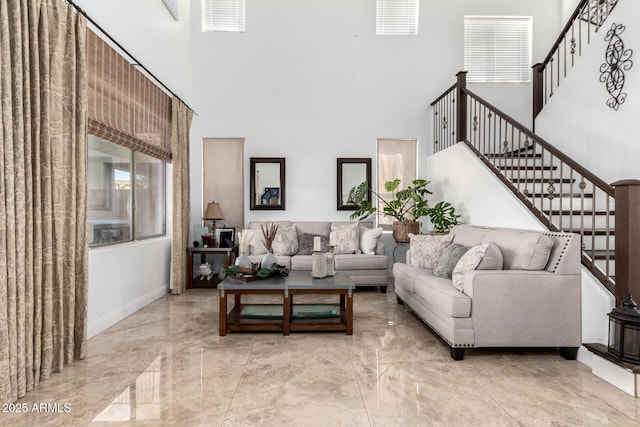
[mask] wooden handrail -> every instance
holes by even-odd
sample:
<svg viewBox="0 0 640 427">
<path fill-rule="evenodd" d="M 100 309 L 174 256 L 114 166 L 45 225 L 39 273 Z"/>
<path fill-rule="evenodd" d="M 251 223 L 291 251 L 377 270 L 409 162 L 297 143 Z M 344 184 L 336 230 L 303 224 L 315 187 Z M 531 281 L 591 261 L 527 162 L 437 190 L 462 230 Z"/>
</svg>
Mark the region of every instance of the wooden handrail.
<svg viewBox="0 0 640 427">
<path fill-rule="evenodd" d="M 614 188 L 603 180 L 572 159 L 545 140 L 531 131 L 512 117 L 495 107 L 490 103 L 477 95 L 468 89 L 462 89 L 463 92 L 488 107 L 504 119 L 508 123 L 518 130 L 538 143 L 560 160 L 565 163 L 577 172 L 592 182 L 609 196 L 614 197 Z"/>
<path fill-rule="evenodd" d="M 579 15 L 582 9 L 587 2 L 588 4 L 590 0 L 581 0 L 580 2 L 574 11 L 550 50 L 544 61 L 542 63 L 545 67 L 549 62 L 553 56 L 556 50 L 560 45 L 562 41 L 573 25 L 573 23 Z"/>
<path fill-rule="evenodd" d="M 447 89 L 437 98 L 430 104 L 430 106 L 434 106 L 435 104 L 441 100 L 446 96 L 453 90 L 457 87 L 457 84 L 455 82 L 452 86 Z"/>
</svg>

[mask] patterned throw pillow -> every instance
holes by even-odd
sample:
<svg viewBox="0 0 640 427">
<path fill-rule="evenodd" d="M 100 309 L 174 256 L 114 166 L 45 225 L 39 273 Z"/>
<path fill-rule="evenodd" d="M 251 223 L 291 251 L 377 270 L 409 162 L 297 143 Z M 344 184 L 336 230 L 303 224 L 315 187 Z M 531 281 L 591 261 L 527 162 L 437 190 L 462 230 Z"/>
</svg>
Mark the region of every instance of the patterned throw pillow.
<svg viewBox="0 0 640 427">
<path fill-rule="evenodd" d="M 335 233 L 336 239 L 335 254 L 353 254 L 359 251 L 360 246 L 359 235 L 359 222 L 355 222 L 350 224 L 331 224 L 331 232 Z"/>
<path fill-rule="evenodd" d="M 453 238 L 453 234 L 439 235 L 416 235 L 409 232 L 411 257 L 411 265 L 418 267 L 430 269 L 434 269 L 440 257 L 440 254 L 443 248 L 450 244 Z"/>
<path fill-rule="evenodd" d="M 468 271 L 475 270 L 485 256 L 489 243 L 471 247 L 460 259 L 454 268 L 452 275 L 452 280 L 453 284 L 458 290 L 462 292 L 464 287 L 464 274 Z"/>
<path fill-rule="evenodd" d="M 443 249 L 436 265 L 433 271 L 433 275 L 442 278 L 451 279 L 454 268 L 460 259 L 469 249 L 469 247 L 454 243 L 452 243 Z"/>
<path fill-rule="evenodd" d="M 295 255 L 298 251 L 298 239 L 295 225 L 290 227 L 279 227 L 272 245 L 272 248 L 275 255 L 286 256 L 290 256 Z"/>
</svg>

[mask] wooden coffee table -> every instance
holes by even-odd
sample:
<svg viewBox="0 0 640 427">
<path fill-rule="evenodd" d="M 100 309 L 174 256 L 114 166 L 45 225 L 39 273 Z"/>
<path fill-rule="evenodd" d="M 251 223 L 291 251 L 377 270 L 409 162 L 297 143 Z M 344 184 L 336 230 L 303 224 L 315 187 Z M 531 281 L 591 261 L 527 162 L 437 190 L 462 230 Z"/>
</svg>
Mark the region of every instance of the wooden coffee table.
<svg viewBox="0 0 640 427">
<path fill-rule="evenodd" d="M 309 271 L 291 271 L 288 276 L 281 276 L 247 282 L 237 278 L 227 277 L 218 285 L 219 295 L 219 336 L 225 336 L 228 331 L 281 332 L 286 336 L 292 331 L 345 331 L 348 336 L 353 334 L 353 292 L 355 285 L 349 276 L 339 273 L 334 276 L 321 279 L 314 279 Z M 294 295 L 339 295 L 339 303 L 327 304 L 294 304 Z M 242 304 L 242 295 L 267 295 L 269 294 L 282 295 L 282 302 L 277 304 Z M 227 313 L 227 295 L 235 295 L 233 310 Z"/>
</svg>

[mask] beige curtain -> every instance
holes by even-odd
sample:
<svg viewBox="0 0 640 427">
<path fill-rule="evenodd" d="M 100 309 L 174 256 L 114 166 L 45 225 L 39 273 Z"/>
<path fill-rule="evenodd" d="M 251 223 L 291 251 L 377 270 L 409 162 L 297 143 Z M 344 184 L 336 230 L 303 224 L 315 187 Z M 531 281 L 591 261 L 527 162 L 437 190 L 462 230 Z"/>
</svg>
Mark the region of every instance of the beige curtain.
<svg viewBox="0 0 640 427">
<path fill-rule="evenodd" d="M 13 402 L 75 358 L 84 358 L 86 353 L 87 301 L 86 165 L 87 161 L 86 120 L 86 89 L 85 52 L 86 20 L 63 0 L 13 0 L 0 2 L 0 111 L 2 123 L 0 130 L 0 280 L 0 401 Z"/>
<path fill-rule="evenodd" d="M 203 143 L 203 212 L 206 208 L 208 202 L 215 201 L 219 203 L 225 220 L 217 221 L 216 227 L 226 226 L 235 228 L 236 232 L 241 231 L 244 225 L 244 138 L 204 138 Z"/>
<path fill-rule="evenodd" d="M 190 206 L 189 161 L 189 131 L 193 113 L 185 104 L 175 96 L 172 101 L 172 128 L 171 135 L 173 196 L 172 208 L 173 212 L 172 227 L 172 275 L 171 279 L 172 285 L 171 294 L 180 294 L 184 292 L 186 281 L 185 263 L 186 249 L 189 245 Z"/>
</svg>

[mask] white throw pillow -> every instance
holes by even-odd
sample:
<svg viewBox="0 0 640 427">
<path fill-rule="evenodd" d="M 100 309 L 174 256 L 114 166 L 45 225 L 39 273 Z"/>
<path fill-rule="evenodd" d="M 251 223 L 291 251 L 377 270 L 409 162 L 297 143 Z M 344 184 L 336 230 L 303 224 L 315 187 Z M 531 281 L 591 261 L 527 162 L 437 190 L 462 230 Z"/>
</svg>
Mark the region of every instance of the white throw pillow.
<svg viewBox="0 0 640 427">
<path fill-rule="evenodd" d="M 275 255 L 286 256 L 290 256 L 295 255 L 298 251 L 298 240 L 296 228 L 295 226 L 285 227 L 280 226 L 273 241 L 272 248 Z"/>
<path fill-rule="evenodd" d="M 376 249 L 378 241 L 382 233 L 383 229 L 381 227 L 373 229 L 361 228 L 360 231 L 360 250 L 363 254 L 367 254 L 371 255 L 375 254 Z"/>
<path fill-rule="evenodd" d="M 357 252 L 360 246 L 359 237 L 359 223 L 357 222 L 347 224 L 331 224 L 331 232 L 335 233 L 336 240 L 335 253 L 338 254 L 353 254 Z"/>
<path fill-rule="evenodd" d="M 458 261 L 452 273 L 452 281 L 455 288 L 462 292 L 464 287 L 464 275 L 467 271 L 471 271 L 476 269 L 484 257 L 489 245 L 488 243 L 472 247 Z"/>
<path fill-rule="evenodd" d="M 416 235 L 409 232 L 411 257 L 411 265 L 418 267 L 430 269 L 435 268 L 441 253 L 442 249 L 450 244 L 453 238 L 453 234 L 437 235 Z"/>
</svg>

